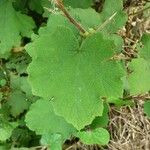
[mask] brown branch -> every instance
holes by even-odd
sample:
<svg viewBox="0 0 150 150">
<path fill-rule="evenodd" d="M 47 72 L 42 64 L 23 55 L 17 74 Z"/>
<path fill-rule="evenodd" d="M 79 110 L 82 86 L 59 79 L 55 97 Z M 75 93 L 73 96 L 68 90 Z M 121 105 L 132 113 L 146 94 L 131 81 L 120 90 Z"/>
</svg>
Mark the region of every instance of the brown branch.
<svg viewBox="0 0 150 150">
<path fill-rule="evenodd" d="M 55 3 L 58 7 L 64 14 L 68 19 L 69 21 L 75 25 L 78 29 L 78 30 L 82 32 L 83 34 L 87 32 L 81 25 L 81 24 L 78 23 L 68 12 L 65 8 L 63 4 L 60 0 L 54 0 Z"/>
</svg>

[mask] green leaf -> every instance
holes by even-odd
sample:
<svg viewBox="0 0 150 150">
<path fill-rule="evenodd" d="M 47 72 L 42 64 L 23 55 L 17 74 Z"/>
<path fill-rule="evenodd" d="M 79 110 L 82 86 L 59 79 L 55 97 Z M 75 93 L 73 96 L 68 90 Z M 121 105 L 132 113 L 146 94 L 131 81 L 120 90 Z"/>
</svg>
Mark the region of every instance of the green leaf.
<svg viewBox="0 0 150 150">
<path fill-rule="evenodd" d="M 35 136 L 34 136 L 35 134 L 33 132 L 29 131 L 30 130 L 26 127 L 25 126 L 24 117 L 22 120 L 18 120 L 19 125 L 18 128 L 15 128 L 12 133 L 11 138 L 12 143 L 16 143 L 15 147 L 16 146 L 18 147 L 22 146 L 20 147 L 24 146 L 29 145 L 29 143 L 32 141 L 30 140 L 34 141 Z"/>
<path fill-rule="evenodd" d="M 0 150 L 6 150 L 10 149 L 10 145 L 8 144 L 0 144 Z"/>
<path fill-rule="evenodd" d="M 0 82 L 0 86 L 5 86 L 7 82 L 5 79 L 1 79 Z"/>
<path fill-rule="evenodd" d="M 53 108 L 50 101 L 46 100 L 40 100 L 42 99 L 38 100 L 34 103 L 31 105 L 30 109 L 26 115 L 26 119 L 25 120 L 27 124 L 27 125 L 30 129 L 34 131 L 38 134 L 42 135 L 47 134 L 56 134 L 54 133 L 60 134 L 62 135 L 62 139 L 65 140 L 70 137 L 70 135 L 76 132 L 75 128 L 71 125 L 66 122 L 63 117 L 58 116 L 54 113 Z"/>
<path fill-rule="evenodd" d="M 39 30 L 39 34 L 40 36 L 45 35 L 43 36 L 48 35 L 49 35 L 53 33 L 57 28 L 59 26 L 65 26 L 73 31 L 73 32 L 75 36 L 79 36 L 79 32 L 75 26 L 71 23 L 69 22 L 67 18 L 62 15 L 58 14 L 50 14 L 48 20 L 47 26 L 45 27 L 41 27 Z"/>
<path fill-rule="evenodd" d="M 132 61 L 129 65 L 130 70 L 132 71 L 128 78 L 130 87 L 130 93 L 131 95 L 144 94 L 144 93 L 149 91 L 150 89 L 150 63 L 146 61 L 142 58 L 137 58 L 139 59 L 132 60 Z"/>
<path fill-rule="evenodd" d="M 40 14 L 42 14 L 44 11 L 44 7 L 49 8 L 51 5 L 50 1 L 46 0 L 29 0 L 29 7 L 30 9 L 35 11 Z"/>
<path fill-rule="evenodd" d="M 44 145 L 50 147 L 51 150 L 62 150 L 62 138 L 60 134 L 47 134 L 43 135 L 40 141 L 42 145 Z"/>
<path fill-rule="evenodd" d="M 0 141 L 5 141 L 10 138 L 11 135 L 13 130 L 16 128 L 17 124 L 18 123 L 13 122 L 15 123 L 11 123 L 0 118 Z"/>
<path fill-rule="evenodd" d="M 20 42 L 22 36 L 25 36 L 30 37 L 32 30 L 35 26 L 35 25 L 32 19 L 28 16 L 24 15 L 19 12 L 16 12 L 13 7 L 12 5 L 12 1 L 10 0 L 1 0 L 0 3 L 0 29 L 4 29 L 0 31 L 0 57 L 8 57 L 9 53 L 12 48 L 12 47 L 19 46 Z"/>
<path fill-rule="evenodd" d="M 81 0 L 83 1 L 79 0 L 63 0 L 64 4 L 70 6 L 74 8 L 87 8 L 91 6 L 92 2 L 92 0 Z"/>
<path fill-rule="evenodd" d="M 16 11 L 20 11 L 24 13 L 27 13 L 28 9 L 27 11 L 27 2 L 29 1 L 25 0 L 12 0 L 13 4 L 12 2 L 14 8 L 15 8 Z"/>
<path fill-rule="evenodd" d="M 129 65 L 129 69 L 132 71 L 128 78 L 129 82 L 130 90 L 131 95 L 143 94 L 149 91 L 150 91 L 150 50 L 150 35 L 144 35 L 142 38 L 142 42 L 144 46 L 140 51 L 139 54 L 140 54 L 140 58 L 134 59 Z"/>
<path fill-rule="evenodd" d="M 145 19 L 146 17 L 148 21 L 149 18 L 150 10 L 150 2 L 148 1 L 147 1 L 144 7 L 145 10 L 143 12 Z"/>
<path fill-rule="evenodd" d="M 26 110 L 28 109 L 29 105 L 30 104 L 25 95 L 25 94 L 20 91 L 15 91 L 13 92 L 12 92 L 8 99 L 7 103 L 10 107 L 10 111 L 12 115 L 12 116 L 16 117 L 22 113 Z"/>
<path fill-rule="evenodd" d="M 10 86 L 15 92 L 16 90 L 19 91 L 19 90 L 25 93 L 27 98 L 31 98 L 33 96 L 30 85 L 29 84 L 27 80 L 27 77 L 21 77 L 17 75 L 11 74 L 10 77 Z"/>
<path fill-rule="evenodd" d="M 99 127 L 106 127 L 109 121 L 109 117 L 108 114 L 109 110 L 108 103 L 107 105 L 105 102 L 104 107 L 103 113 L 101 117 L 97 117 L 95 118 L 90 126 L 92 129 L 95 129 Z"/>
<path fill-rule="evenodd" d="M 78 132 L 77 136 L 78 136 L 83 143 L 89 145 L 97 144 L 102 145 L 107 145 L 110 139 L 110 136 L 107 130 L 102 128 L 98 128 L 92 131 L 84 131 Z"/>
<path fill-rule="evenodd" d="M 75 9 L 70 9 L 70 12 L 73 17 L 85 28 L 87 29 L 91 28 L 95 28 L 96 30 L 96 27 L 100 25 L 101 21 L 100 14 L 95 11 L 95 10 L 91 8 L 85 9 L 77 8 Z"/>
<path fill-rule="evenodd" d="M 107 22 L 105 26 L 102 30 L 112 33 L 115 33 L 116 32 L 123 27 L 126 23 L 128 19 L 128 18 L 127 14 L 123 11 L 123 1 L 121 0 L 113 1 L 115 0 L 105 0 L 105 1 L 101 15 L 101 24 L 104 24 L 102 23 Z M 112 17 L 112 18 L 110 21 L 109 19 Z"/>
<path fill-rule="evenodd" d="M 13 54 L 10 58 L 9 56 L 9 60 L 6 64 L 7 69 L 11 71 L 14 70 L 16 70 L 17 74 L 20 75 L 27 72 L 26 71 L 28 65 L 31 61 L 31 60 L 30 56 L 26 53 L 21 52 L 23 53 L 19 53 Z"/>
<path fill-rule="evenodd" d="M 102 34 L 98 33 L 90 36 L 84 40 L 80 48 L 78 42 L 73 33 L 68 28 L 62 27 L 58 27 L 53 34 L 44 33 L 31 44 L 26 47 L 26 49 L 32 57 L 32 62 L 29 66 L 28 70 L 29 76 L 29 81 L 31 85 L 33 93 L 46 99 L 54 97 L 53 104 L 55 112 L 66 119 L 66 121 L 74 125 L 78 130 L 82 129 L 86 125 L 90 124 L 95 117 L 96 116 L 101 116 L 103 111 L 103 106 L 102 101 L 99 97 L 104 97 L 108 98 L 115 97 L 121 97 L 123 92 L 122 85 L 121 77 L 125 75 L 119 62 L 116 62 L 110 59 L 115 53 L 115 45 L 113 41 L 104 38 Z"/>
<path fill-rule="evenodd" d="M 121 0 L 115 0 L 117 1 L 111 0 L 105 0 L 102 12 L 103 18 L 108 18 L 114 14 L 114 13 L 123 9 L 123 1 Z"/>
<path fill-rule="evenodd" d="M 101 14 L 97 13 L 94 9 L 90 8 L 86 9 L 77 8 L 75 9 L 71 9 L 69 10 L 72 16 L 86 29 L 92 28 L 109 33 L 115 33 L 120 29 L 126 24 L 128 18 L 126 13 L 123 11 L 122 10 L 123 6 L 122 3 L 121 3 L 118 8 L 118 3 L 116 9 L 115 7 L 111 7 L 113 6 L 115 2 L 111 0 L 110 5 L 111 5 L 110 7 L 104 6 L 104 9 L 102 13 Z M 114 15 L 114 16 L 110 21 L 109 19 Z M 108 3 L 109 3 L 109 1 L 105 1 Z M 113 14 L 116 13 L 116 15 Z"/>
<path fill-rule="evenodd" d="M 144 104 L 144 111 L 149 118 L 150 116 L 150 101 L 146 101 Z"/>
<path fill-rule="evenodd" d="M 144 34 L 142 37 L 141 41 L 142 41 L 144 47 L 141 49 L 139 53 L 140 53 L 140 57 L 141 57 L 150 62 L 150 34 Z"/>
</svg>

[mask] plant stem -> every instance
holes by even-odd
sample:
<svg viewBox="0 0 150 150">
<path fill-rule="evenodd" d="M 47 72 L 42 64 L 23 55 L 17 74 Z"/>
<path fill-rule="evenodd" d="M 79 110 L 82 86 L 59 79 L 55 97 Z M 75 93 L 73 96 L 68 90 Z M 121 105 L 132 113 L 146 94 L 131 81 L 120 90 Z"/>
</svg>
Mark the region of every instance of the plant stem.
<svg viewBox="0 0 150 150">
<path fill-rule="evenodd" d="M 75 25 L 78 29 L 79 31 L 83 33 L 83 34 L 87 32 L 81 25 L 81 24 L 78 23 L 68 12 L 65 8 L 63 4 L 60 0 L 56 0 L 54 1 L 55 3 L 58 7 L 64 14 L 69 20 L 69 21 Z"/>
<path fill-rule="evenodd" d="M 115 12 L 111 17 L 106 20 L 103 24 L 98 27 L 97 31 L 99 31 L 103 29 L 106 25 L 110 23 L 112 19 L 116 16 L 117 12 Z"/>
</svg>

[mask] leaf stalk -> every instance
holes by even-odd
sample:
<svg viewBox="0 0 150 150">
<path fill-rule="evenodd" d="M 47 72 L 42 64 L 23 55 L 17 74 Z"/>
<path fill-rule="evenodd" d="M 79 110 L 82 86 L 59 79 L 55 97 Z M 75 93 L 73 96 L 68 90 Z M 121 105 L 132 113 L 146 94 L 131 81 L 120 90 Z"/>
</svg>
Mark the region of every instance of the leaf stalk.
<svg viewBox="0 0 150 150">
<path fill-rule="evenodd" d="M 60 1 L 62 0 L 56 0 L 54 1 L 57 6 L 64 14 L 72 24 L 73 24 L 77 27 L 80 32 L 84 34 L 88 32 L 83 28 L 81 24 L 76 21 L 69 13 L 65 8 L 62 2 Z"/>
</svg>

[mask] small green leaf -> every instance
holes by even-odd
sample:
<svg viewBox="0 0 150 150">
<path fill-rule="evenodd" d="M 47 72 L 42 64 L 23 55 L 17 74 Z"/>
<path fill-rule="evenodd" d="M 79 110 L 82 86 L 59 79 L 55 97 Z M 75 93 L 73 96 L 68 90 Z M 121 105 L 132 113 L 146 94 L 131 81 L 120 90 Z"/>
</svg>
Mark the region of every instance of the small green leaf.
<svg viewBox="0 0 150 150">
<path fill-rule="evenodd" d="M 5 86 L 7 82 L 5 79 L 1 79 L 0 82 L 0 86 Z"/>
<path fill-rule="evenodd" d="M 105 102 L 104 107 L 103 113 L 101 117 L 96 117 L 93 121 L 90 126 L 92 129 L 95 129 L 99 127 L 106 127 L 109 121 L 109 117 L 108 114 L 109 110 L 108 103 L 107 105 Z"/>
<path fill-rule="evenodd" d="M 12 116 L 16 117 L 22 113 L 26 110 L 27 110 L 30 104 L 27 99 L 25 94 L 20 91 L 15 91 L 11 93 L 8 99 L 7 103 L 10 107 L 10 111 Z"/>
<path fill-rule="evenodd" d="M 105 21 L 106 24 L 104 28 L 102 30 L 112 33 L 115 33 L 125 25 L 128 19 L 128 18 L 127 14 L 123 11 L 123 1 L 121 0 L 113 1 L 115 0 L 105 0 L 105 1 L 101 15 L 101 23 L 102 25 Z"/>
<path fill-rule="evenodd" d="M 13 130 L 17 127 L 17 123 L 13 122 L 15 123 L 11 123 L 2 119 L 0 119 L 0 141 L 3 142 L 10 138 L 11 135 Z"/>
<path fill-rule="evenodd" d="M 150 101 L 146 101 L 144 104 L 144 111 L 149 118 L 150 116 Z"/>
<path fill-rule="evenodd" d="M 91 8 L 85 9 L 77 8 L 75 9 L 70 9 L 70 12 L 75 19 L 85 28 L 88 30 L 90 28 L 95 28 L 95 30 L 97 26 L 100 25 L 101 21 L 100 14 L 95 11 L 95 10 Z"/>
<path fill-rule="evenodd" d="M 130 70 L 132 71 L 129 76 L 128 79 L 130 87 L 130 93 L 131 95 L 144 94 L 144 93 L 149 91 L 150 89 L 150 63 L 149 63 L 142 58 L 137 58 L 139 59 L 132 60 L 132 61 L 129 66 Z"/>
<path fill-rule="evenodd" d="M 44 7 L 49 8 L 51 5 L 50 1 L 46 0 L 29 0 L 29 8 L 34 11 L 35 11 L 40 14 L 42 14 L 44 11 Z"/>
<path fill-rule="evenodd" d="M 107 145 L 110 139 L 110 136 L 107 130 L 102 128 L 98 128 L 92 131 L 84 131 L 78 132 L 77 136 L 78 136 L 83 143 L 89 145 L 97 144 L 102 145 Z"/>
<path fill-rule="evenodd" d="M 142 36 L 142 42 L 144 47 L 140 50 L 139 55 L 140 58 L 135 59 L 129 64 L 129 68 L 131 71 L 128 78 L 129 79 L 129 83 L 131 95 L 142 94 L 146 93 L 146 92 L 150 91 L 150 35 L 146 34 Z"/>
<path fill-rule="evenodd" d="M 140 57 L 141 57 L 150 62 L 150 34 L 145 34 L 143 35 L 141 40 L 143 44 L 143 48 L 141 49 L 139 53 L 140 53 Z"/>
</svg>

